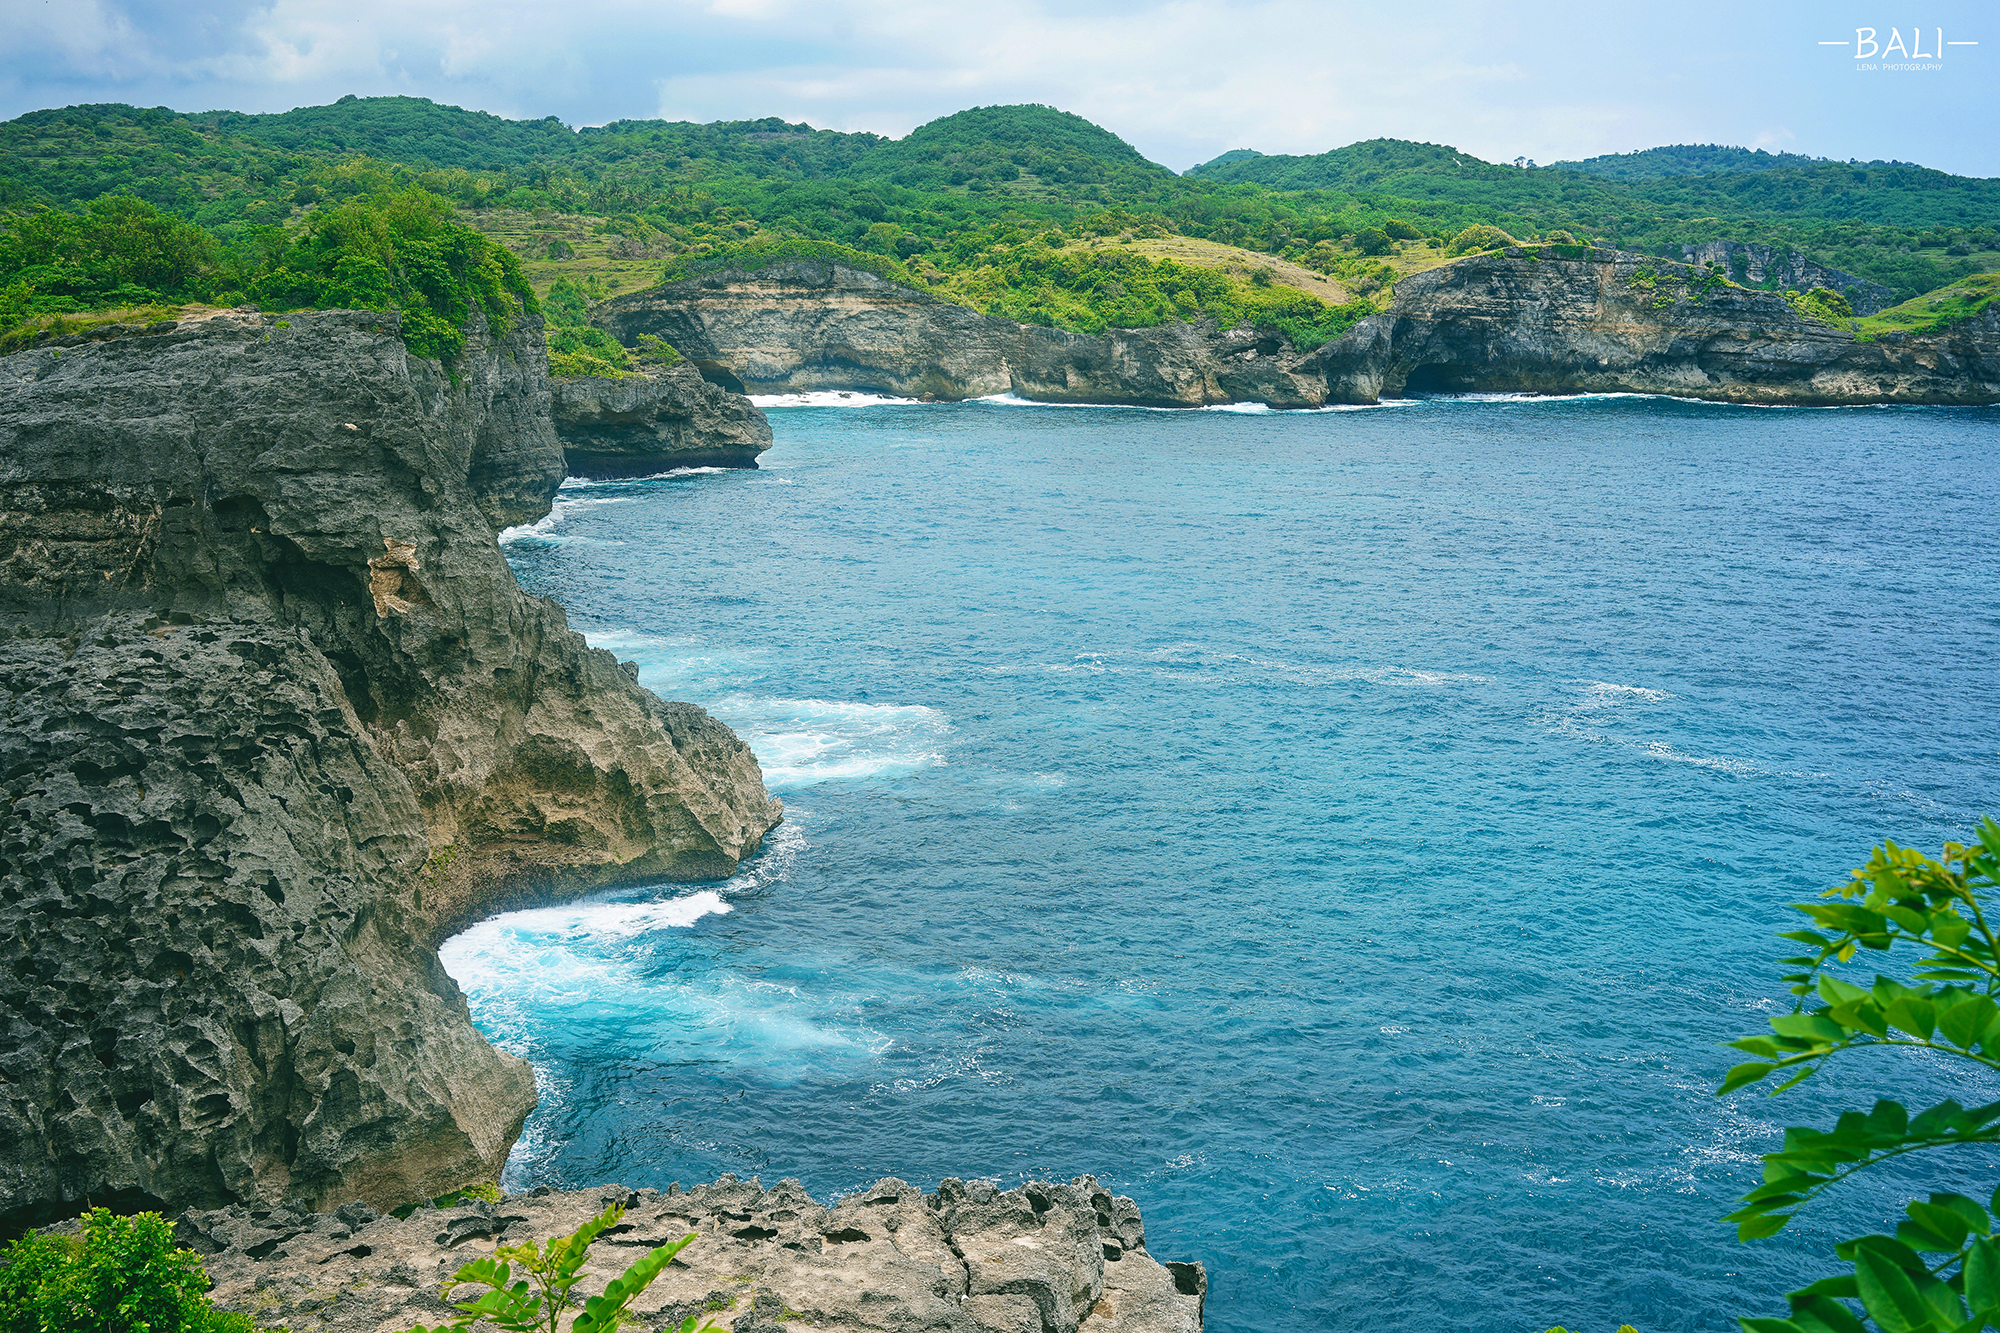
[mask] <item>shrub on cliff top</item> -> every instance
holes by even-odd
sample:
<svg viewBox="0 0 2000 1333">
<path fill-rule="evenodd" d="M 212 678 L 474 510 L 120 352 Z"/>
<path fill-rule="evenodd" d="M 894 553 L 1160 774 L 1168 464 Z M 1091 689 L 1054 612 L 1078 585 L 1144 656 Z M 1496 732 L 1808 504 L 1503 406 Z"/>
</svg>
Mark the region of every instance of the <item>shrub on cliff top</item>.
<svg viewBox="0 0 2000 1333">
<path fill-rule="evenodd" d="M 1463 229 L 1454 236 L 1449 247 L 1452 253 L 1461 254 L 1510 246 L 1517 243 L 1515 238 L 1501 228 L 1485 224 L 1474 224 Z"/>
<path fill-rule="evenodd" d="M 52 210 L 12 219 L 0 226 L 0 330 L 33 316 L 200 299 L 215 290 L 220 247 L 210 234 L 130 196 L 114 195 L 93 200 L 78 214 Z"/>
<path fill-rule="evenodd" d="M 463 350 L 471 312 L 477 307 L 496 336 L 506 331 L 519 310 L 538 311 L 536 300 L 512 252 L 456 221 L 450 201 L 414 186 L 359 198 L 314 213 L 303 231 L 249 289 L 256 299 L 270 309 L 348 308 L 401 311 L 404 342 L 418 355 L 450 360 Z"/>
<path fill-rule="evenodd" d="M 100 1208 L 86 1213 L 79 1238 L 31 1233 L 7 1246 L 0 1263 L 0 1333 L 254 1333 L 248 1316 L 214 1310 L 205 1294 L 210 1283 L 194 1251 L 174 1247 L 171 1226 L 155 1212 L 119 1218 Z"/>
</svg>

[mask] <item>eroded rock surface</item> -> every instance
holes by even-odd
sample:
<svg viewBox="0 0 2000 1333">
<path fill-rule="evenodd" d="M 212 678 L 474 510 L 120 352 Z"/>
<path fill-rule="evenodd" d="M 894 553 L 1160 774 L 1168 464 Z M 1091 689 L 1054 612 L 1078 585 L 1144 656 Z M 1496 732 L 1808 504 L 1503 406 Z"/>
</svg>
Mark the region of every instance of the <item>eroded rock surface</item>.
<svg viewBox="0 0 2000 1333">
<path fill-rule="evenodd" d="M 683 467 L 755 468 L 757 456 L 772 445 L 769 421 L 746 397 L 707 382 L 693 366 L 684 363 L 661 371 L 612 378 L 586 377 L 553 379 L 553 419 L 570 475 L 593 478 L 644 477 Z"/>
<path fill-rule="evenodd" d="M 454 371 L 407 355 L 390 314 L 230 314 L 64 341 L 0 359 L 0 1055 L 0 1222 L 28 1223 L 96 1201 L 136 1207 L 268 1202 L 396 1204 L 494 1176 L 535 1097 L 529 1070 L 481 1039 L 433 947 L 454 925 L 514 903 L 630 880 L 727 876 L 780 816 L 746 746 L 697 708 L 658 701 L 567 628 L 560 607 L 520 592 L 495 542 L 494 525 L 539 517 L 562 473 L 538 329 L 528 320 L 500 341 L 477 334 Z"/>
<path fill-rule="evenodd" d="M 402 1221 L 353 1205 L 333 1214 L 239 1207 L 185 1215 L 177 1225 L 181 1242 L 203 1252 L 217 1304 L 302 1333 L 381 1333 L 440 1323 L 449 1312 L 440 1289 L 461 1264 L 506 1245 L 566 1234 L 614 1201 L 629 1205 L 619 1225 L 595 1244 L 580 1292 L 593 1294 L 651 1247 L 699 1233 L 635 1306 L 643 1330 L 671 1328 L 697 1310 L 736 1333 L 773 1333 L 777 1329 L 899 1333 L 1199 1333 L 1207 1281 L 1200 1263 L 1161 1264 L 1148 1253 L 1138 1207 L 1083 1176 L 1067 1184 L 1033 1183 L 1006 1192 L 987 1182 L 948 1180 L 931 1196 L 893 1178 L 822 1208 L 793 1180 L 772 1188 L 728 1176 L 691 1190 L 537 1191 L 448 1209 L 422 1209 Z"/>
<path fill-rule="evenodd" d="M 630 346 L 643 334 L 664 337 L 711 379 L 729 388 L 754 393 L 860 390 L 951 401 L 1011 392 L 1036 400 L 1183 407 L 1251 400 L 1282 406 L 1313 406 L 1324 399 L 1324 379 L 1297 371 L 1304 360 L 1281 339 L 1247 330 L 1223 331 L 1210 324 L 1175 324 L 1090 337 L 991 317 L 875 276 L 822 261 L 790 260 L 747 274 L 726 270 L 614 299 L 594 308 L 593 321 Z"/>
<path fill-rule="evenodd" d="M 666 337 L 716 382 L 765 393 L 852 389 L 949 400 L 1008 393 L 1041 401 L 1184 407 L 1247 401 L 1284 408 L 1371 402 L 1408 393 L 1480 390 L 1558 393 L 1629 391 L 1747 402 L 1815 405 L 1881 402 L 1963 404 L 2000 402 L 2000 309 L 1942 333 L 1861 341 L 1849 332 L 1799 313 L 1780 294 L 1727 285 L 1705 268 L 1603 249 L 1564 259 L 1550 247 L 1466 258 L 1398 281 L 1390 307 L 1311 354 L 1300 354 L 1278 334 L 1177 323 L 1088 337 L 989 317 L 871 275 L 816 261 L 788 261 L 751 273 L 719 272 L 615 299 L 597 308 L 596 322 L 629 345 L 644 333 Z"/>
<path fill-rule="evenodd" d="M 1313 363 L 1325 376 L 1329 401 L 1364 402 L 1416 392 L 1508 391 L 1537 393 L 1640 392 L 1739 402 L 1814 405 L 1884 402 L 1970 404 L 2000 402 L 2000 309 L 1939 334 L 1860 341 L 1850 332 L 1799 313 L 1781 295 L 1722 284 L 1705 269 L 1606 249 L 1567 259 L 1524 249 L 1467 259 L 1400 280 L 1391 307 L 1315 353 Z"/>
</svg>

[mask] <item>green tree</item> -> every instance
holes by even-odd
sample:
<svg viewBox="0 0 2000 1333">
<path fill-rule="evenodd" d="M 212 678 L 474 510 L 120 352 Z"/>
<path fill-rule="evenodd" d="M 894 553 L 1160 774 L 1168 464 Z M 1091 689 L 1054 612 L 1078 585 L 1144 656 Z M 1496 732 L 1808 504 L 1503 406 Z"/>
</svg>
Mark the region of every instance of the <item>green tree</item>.
<svg viewBox="0 0 2000 1333">
<path fill-rule="evenodd" d="M 1926 1070 L 1956 1066 L 1981 1075 L 2000 1067 L 2000 937 L 1988 915 L 1986 897 L 2000 883 L 2000 825 L 1986 819 L 1973 846 L 1947 843 L 1936 859 L 1889 842 L 1820 902 L 1796 905 L 1812 925 L 1781 936 L 1806 948 L 1786 961 L 1794 1006 L 1770 1022 L 1771 1032 L 1731 1043 L 1755 1058 L 1728 1071 L 1720 1094 L 1776 1078 L 1774 1096 L 1823 1071 L 1835 1059 L 1864 1049 L 1924 1058 Z M 1893 1234 L 1865 1235 L 1835 1246 L 1845 1270 L 1788 1294 L 1788 1316 L 1740 1320 L 1747 1333 L 1859 1333 L 1871 1324 L 1885 1333 L 1969 1333 L 2000 1325 L 2000 1237 L 1993 1234 L 2000 1190 L 1987 1204 L 1946 1191 L 1909 1203 Z M 1830 1130 L 1790 1127 L 1779 1150 L 1763 1155 L 1764 1180 L 1729 1217 L 1744 1241 L 1777 1234 L 1811 1200 L 1853 1175 L 1885 1161 L 1940 1148 L 2000 1144 L 2000 1102 L 1971 1107 L 1949 1098 L 1912 1115 L 1902 1101 L 1883 1096 L 1870 1109 L 1845 1111 Z M 1906 981 L 1879 974 L 1865 987 L 1833 975 L 1863 950 L 1882 955 L 1901 948 L 1919 951 Z"/>
</svg>

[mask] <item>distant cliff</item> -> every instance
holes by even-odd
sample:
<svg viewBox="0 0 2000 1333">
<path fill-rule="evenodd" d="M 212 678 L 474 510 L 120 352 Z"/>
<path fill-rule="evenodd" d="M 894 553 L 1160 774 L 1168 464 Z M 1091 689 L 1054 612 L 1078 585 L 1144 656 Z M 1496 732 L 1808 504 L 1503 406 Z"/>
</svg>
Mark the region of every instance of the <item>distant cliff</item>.
<svg viewBox="0 0 2000 1333">
<path fill-rule="evenodd" d="M 749 394 L 845 389 L 950 400 L 1013 392 L 1036 400 L 1180 407 L 1251 400 L 1286 406 L 1316 406 L 1324 392 L 1314 376 L 1297 377 L 1302 358 L 1281 339 L 1249 330 L 1221 331 L 1210 325 L 1172 324 L 1093 337 L 993 318 L 888 280 L 824 261 L 794 259 L 748 273 L 724 271 L 621 297 L 595 307 L 593 321 L 629 346 L 646 333 L 664 338 L 715 382 Z"/>
<path fill-rule="evenodd" d="M 726 877 L 781 816 L 743 742 L 696 707 L 660 702 L 567 627 L 560 607 L 520 592 L 495 542 L 495 526 L 540 517 L 563 473 L 537 320 L 495 340 L 481 326 L 450 372 L 406 352 L 393 314 L 326 312 L 277 317 L 245 311 L 64 339 L 0 359 L 0 992 L 0 1220 L 16 1226 L 91 1203 L 210 1206 L 235 1201 L 395 1204 L 494 1176 L 536 1096 L 528 1068 L 481 1038 L 433 946 L 457 925 L 505 906 L 629 880 Z"/>
<path fill-rule="evenodd" d="M 762 394 L 847 388 L 946 400 L 1007 393 L 1042 401 L 1191 407 L 1243 400 L 1287 408 L 1374 401 L 1381 395 L 1504 389 L 1547 394 L 1615 390 L 1773 404 L 1986 403 L 2000 401 L 2000 340 L 1993 312 L 1945 332 L 1868 340 L 1797 311 L 1781 294 L 1735 287 L 1704 267 L 1583 247 L 1530 247 L 1468 258 L 1400 280 L 1389 308 L 1308 355 L 1272 333 L 1176 323 L 1091 337 L 993 318 L 881 278 L 817 261 L 787 261 L 749 274 L 725 271 L 629 295 L 597 307 L 595 322 L 629 345 L 644 333 L 665 337 L 717 383 Z"/>
<path fill-rule="evenodd" d="M 1797 311 L 1782 295 L 1730 286 L 1709 270 L 1616 251 L 1549 247 L 1473 257 L 1400 280 L 1392 306 L 1313 355 L 1330 401 L 1361 402 L 1421 392 L 1512 391 L 1536 393 L 1637 392 L 1746 403 L 1812 405 L 1883 403 L 1976 404 L 2000 402 L 2000 311 L 1991 311 L 1939 334 L 1886 336 L 1873 342 Z"/>
</svg>

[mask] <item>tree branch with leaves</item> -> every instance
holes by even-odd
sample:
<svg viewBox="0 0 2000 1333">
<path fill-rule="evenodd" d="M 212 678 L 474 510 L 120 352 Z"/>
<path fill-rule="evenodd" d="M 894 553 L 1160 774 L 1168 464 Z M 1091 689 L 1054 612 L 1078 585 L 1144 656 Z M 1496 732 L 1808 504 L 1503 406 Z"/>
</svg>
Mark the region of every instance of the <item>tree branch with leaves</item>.
<svg viewBox="0 0 2000 1333">
<path fill-rule="evenodd" d="M 1728 1070 L 1718 1096 L 1775 1078 L 1774 1096 L 1822 1072 L 1837 1057 L 1869 1048 L 1931 1053 L 1953 1063 L 2000 1072 L 2000 944 L 1982 896 L 2000 885 L 2000 825 L 1986 818 L 1973 845 L 1946 843 L 1937 859 L 1887 841 L 1844 883 L 1816 902 L 1795 905 L 1813 924 L 1782 935 L 1808 951 L 1784 960 L 1794 1005 L 1770 1021 L 1771 1034 L 1743 1038 L 1730 1045 L 1756 1058 Z M 1865 1333 L 1871 1325 L 1887 1333 L 1971 1333 L 2000 1325 L 2000 1190 L 1985 1205 L 1958 1193 L 1934 1193 L 1908 1204 L 1894 1235 L 1863 1235 L 1835 1246 L 1849 1270 L 1788 1294 L 1788 1317 L 1740 1319 L 1746 1333 Z M 1901 1102 L 1885 1098 L 1839 1116 L 1832 1130 L 1789 1127 L 1780 1150 L 1762 1155 L 1764 1180 L 1729 1217 L 1745 1242 L 1779 1233 L 1808 1203 L 1847 1178 L 1882 1162 L 1941 1147 L 2000 1144 L 2000 1102 L 1970 1108 L 1950 1098 L 1912 1115 Z M 1901 946 L 1922 952 L 1906 983 L 1880 974 L 1866 988 L 1834 976 L 1831 968 L 1852 962 L 1862 950 L 1885 954 Z"/>
</svg>

